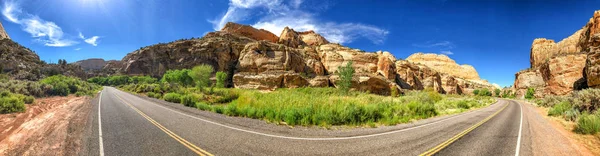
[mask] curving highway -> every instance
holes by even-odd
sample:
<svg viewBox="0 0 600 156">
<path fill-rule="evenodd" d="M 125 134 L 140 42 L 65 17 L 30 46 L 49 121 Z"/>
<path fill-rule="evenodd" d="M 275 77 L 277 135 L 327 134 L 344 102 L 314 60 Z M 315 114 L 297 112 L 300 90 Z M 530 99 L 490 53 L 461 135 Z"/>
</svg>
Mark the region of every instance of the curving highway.
<svg viewBox="0 0 600 156">
<path fill-rule="evenodd" d="M 499 99 L 497 103 L 485 108 L 456 115 L 439 117 L 417 121 L 413 123 L 377 128 L 363 128 L 330 130 L 302 127 L 290 128 L 286 126 L 271 124 L 258 120 L 236 117 L 230 117 L 149 98 L 130 94 L 111 87 L 106 87 L 92 103 L 96 105 L 88 120 L 87 135 L 84 139 L 85 155 L 257 155 L 454 155 L 529 155 L 540 154 L 543 145 L 534 138 L 541 129 L 547 130 L 548 124 L 530 107 L 515 101 Z M 565 148 L 564 154 L 574 153 L 573 149 Z"/>
</svg>

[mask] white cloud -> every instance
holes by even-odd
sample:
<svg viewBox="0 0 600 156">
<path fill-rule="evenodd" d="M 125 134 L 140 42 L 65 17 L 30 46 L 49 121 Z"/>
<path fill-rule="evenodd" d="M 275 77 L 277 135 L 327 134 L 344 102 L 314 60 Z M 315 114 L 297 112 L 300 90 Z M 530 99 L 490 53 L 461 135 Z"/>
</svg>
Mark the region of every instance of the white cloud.
<svg viewBox="0 0 600 156">
<path fill-rule="evenodd" d="M 73 50 L 78 51 L 82 49 L 80 48 L 77 48 Z"/>
<path fill-rule="evenodd" d="M 78 33 L 79 38 L 84 39 L 85 39 L 85 38 L 81 32 Z"/>
<path fill-rule="evenodd" d="M 69 39 L 64 38 L 64 34 L 61 28 L 54 23 L 50 21 L 46 21 L 42 19 L 37 16 L 26 13 L 22 11 L 18 4 L 12 1 L 8 0 L 4 2 L 4 6 L 2 9 L 2 13 L 5 18 L 9 21 L 13 23 L 20 24 L 25 32 L 28 32 L 35 40 L 40 42 L 47 46 L 56 47 L 63 47 L 72 45 L 77 44 L 77 42 Z M 18 17 L 23 17 L 21 19 Z"/>
<path fill-rule="evenodd" d="M 452 42 L 448 41 L 432 42 L 430 41 L 423 44 L 413 44 L 414 47 L 429 48 L 437 48 L 452 49 L 456 47 Z"/>
<path fill-rule="evenodd" d="M 94 46 L 97 46 L 97 40 L 101 37 L 97 36 L 94 36 L 90 38 L 84 40 L 85 42 Z"/>
<path fill-rule="evenodd" d="M 452 55 L 455 54 L 451 51 L 442 51 L 439 53 L 443 54 L 448 55 Z"/>
<path fill-rule="evenodd" d="M 304 0 L 293 0 L 288 3 L 278 0 L 231 0 L 227 12 L 221 17 L 216 20 L 211 21 L 215 30 L 219 30 L 228 22 L 237 22 L 242 21 L 252 15 L 262 15 L 256 23 L 251 26 L 270 31 L 277 35 L 287 26 L 297 31 L 302 31 L 313 30 L 322 35 L 331 42 L 340 43 L 349 43 L 358 38 L 366 38 L 377 44 L 381 44 L 385 41 L 386 37 L 389 33 L 387 30 L 374 26 L 358 23 L 341 23 L 321 21 L 316 18 L 316 15 L 308 11 L 300 9 Z M 260 9 L 265 9 L 269 12 L 265 14 L 260 14 Z"/>
</svg>

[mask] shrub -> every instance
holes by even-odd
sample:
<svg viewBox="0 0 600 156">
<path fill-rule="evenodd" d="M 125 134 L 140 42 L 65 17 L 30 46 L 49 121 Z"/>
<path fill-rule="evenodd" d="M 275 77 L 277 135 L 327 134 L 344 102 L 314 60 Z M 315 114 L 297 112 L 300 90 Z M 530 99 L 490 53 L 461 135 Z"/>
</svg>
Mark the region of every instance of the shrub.
<svg viewBox="0 0 600 156">
<path fill-rule="evenodd" d="M 571 105 L 568 101 L 563 101 L 558 104 L 554 105 L 548 112 L 548 115 L 551 116 L 559 116 L 563 115 L 566 111 L 571 110 L 572 106 Z"/>
<path fill-rule="evenodd" d="M 337 84 L 339 89 L 341 90 L 343 94 L 347 94 L 349 91 L 352 84 L 352 79 L 355 72 L 355 71 L 352 66 L 353 62 L 351 61 L 344 66 L 338 67 L 338 74 L 340 79 Z"/>
<path fill-rule="evenodd" d="M 186 106 L 191 107 L 195 107 L 195 104 L 197 100 L 193 95 L 191 95 L 187 94 L 189 95 L 185 95 L 181 97 L 181 103 Z"/>
<path fill-rule="evenodd" d="M 157 94 L 153 92 L 149 92 L 145 95 L 147 95 L 147 97 L 152 97 L 153 99 L 156 95 Z"/>
<path fill-rule="evenodd" d="M 176 103 L 180 103 L 181 101 L 181 95 L 177 93 L 168 93 L 164 95 L 163 98 L 166 101 Z"/>
<path fill-rule="evenodd" d="M 216 73 L 216 87 L 221 88 L 225 88 L 225 81 L 227 77 L 227 73 L 220 71 Z"/>
<path fill-rule="evenodd" d="M 500 97 L 501 91 L 500 89 L 496 88 L 494 91 L 494 93 L 496 97 Z"/>
<path fill-rule="evenodd" d="M 1 97 L 0 100 L 0 112 L 1 114 L 17 112 L 21 112 L 25 111 L 25 107 L 24 102 L 16 97 L 6 96 L 8 97 Z"/>
<path fill-rule="evenodd" d="M 480 90 L 478 95 L 483 96 L 492 96 L 491 90 L 490 92 L 487 88 L 482 89 Z"/>
<path fill-rule="evenodd" d="M 201 110 L 210 111 L 212 110 L 211 106 L 203 102 L 197 102 L 196 104 L 196 108 L 200 109 Z"/>
<path fill-rule="evenodd" d="M 475 95 L 479 95 L 480 90 L 476 89 L 473 91 L 474 96 Z"/>
<path fill-rule="evenodd" d="M 586 89 L 581 91 L 573 92 L 572 95 L 572 104 L 582 112 L 586 111 L 590 112 L 594 112 L 600 108 L 600 89 Z"/>
<path fill-rule="evenodd" d="M 183 69 L 179 70 L 168 70 L 163 76 L 161 80 L 162 82 L 166 82 L 170 83 L 179 84 L 183 86 L 190 86 L 193 84 L 193 80 L 189 75 L 188 73 L 192 70 L 189 69 Z"/>
<path fill-rule="evenodd" d="M 570 98 L 563 96 L 546 96 L 536 103 L 539 105 L 545 107 L 552 107 L 557 104 L 564 101 L 570 101 Z"/>
<path fill-rule="evenodd" d="M 23 100 L 25 104 L 32 104 L 34 101 L 36 99 L 32 96 L 25 96 Z"/>
<path fill-rule="evenodd" d="M 535 89 L 533 88 L 528 88 L 526 94 L 524 98 L 527 99 L 531 99 L 535 98 Z"/>
<path fill-rule="evenodd" d="M 66 83 L 62 82 L 61 82 L 54 84 L 52 90 L 52 95 L 67 96 L 69 93 L 70 92 L 69 87 Z"/>
<path fill-rule="evenodd" d="M 211 75 L 213 71 L 213 67 L 209 65 L 202 64 L 202 65 L 195 66 L 188 74 L 193 80 L 196 86 L 202 90 L 205 86 L 206 87 L 210 86 L 211 81 L 210 80 Z"/>
<path fill-rule="evenodd" d="M 595 134 L 600 131 L 600 117 L 599 113 L 593 114 L 583 113 L 579 118 L 577 121 L 577 125 L 575 131 L 584 134 Z"/>
<path fill-rule="evenodd" d="M 457 103 L 457 107 L 465 109 L 467 109 L 471 108 L 470 104 L 466 101 L 460 101 Z"/>
</svg>

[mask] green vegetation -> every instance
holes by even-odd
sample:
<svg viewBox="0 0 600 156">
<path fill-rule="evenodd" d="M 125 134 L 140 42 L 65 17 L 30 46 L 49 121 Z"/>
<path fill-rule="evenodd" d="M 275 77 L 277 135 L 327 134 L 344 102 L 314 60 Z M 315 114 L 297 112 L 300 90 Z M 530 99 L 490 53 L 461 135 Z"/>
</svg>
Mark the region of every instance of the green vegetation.
<svg viewBox="0 0 600 156">
<path fill-rule="evenodd" d="M 182 69 L 180 70 L 168 70 L 163 76 L 161 80 L 162 82 L 166 82 L 174 84 L 178 84 L 184 86 L 190 86 L 193 84 L 193 80 L 192 77 L 188 76 L 191 71 L 190 69 Z"/>
<path fill-rule="evenodd" d="M 494 93 L 496 97 L 500 97 L 501 91 L 500 89 L 496 88 L 494 91 Z"/>
<path fill-rule="evenodd" d="M 25 110 L 25 106 L 23 100 L 19 99 L 19 98 L 14 96 L 8 95 L 9 96 L 4 96 L 0 97 L 0 114 L 10 113 L 17 112 L 24 112 Z"/>
<path fill-rule="evenodd" d="M 344 66 L 339 67 L 338 70 L 338 74 L 340 79 L 337 84 L 339 89 L 340 89 L 342 94 L 348 94 L 349 91 L 352 84 L 352 79 L 355 72 L 354 68 L 352 66 L 353 62 L 351 61 Z"/>
<path fill-rule="evenodd" d="M 51 76 L 43 79 L 38 82 L 51 86 L 52 86 L 50 90 L 50 95 L 66 96 L 69 94 L 75 94 L 79 92 L 82 92 L 78 94 L 90 95 L 94 94 L 96 90 L 100 88 L 99 86 L 83 81 L 78 78 L 73 77 L 69 77 L 62 75 L 54 75 L 56 76 Z"/>
<path fill-rule="evenodd" d="M 205 87 L 209 87 L 211 84 L 210 78 L 213 71 L 213 67 L 209 65 L 203 65 L 205 64 L 197 66 L 196 66 L 189 72 L 188 73 L 189 77 L 191 77 L 196 86 L 197 87 L 202 90 Z"/>
<path fill-rule="evenodd" d="M 169 102 L 180 103 L 181 101 L 181 95 L 177 93 L 168 93 L 166 94 L 165 94 L 163 98 L 164 100 Z"/>
<path fill-rule="evenodd" d="M 220 71 L 216 73 L 216 87 L 221 88 L 225 88 L 225 82 L 227 78 L 227 73 Z"/>
<path fill-rule="evenodd" d="M 157 79 L 149 76 L 131 76 L 117 75 L 119 76 L 101 77 L 94 77 L 87 80 L 90 83 L 94 83 L 99 85 L 108 86 L 117 86 L 129 84 L 149 84 L 157 82 Z"/>
<path fill-rule="evenodd" d="M 535 89 L 533 88 L 528 88 L 525 96 L 525 99 L 534 99 L 535 97 Z"/>
<path fill-rule="evenodd" d="M 577 121 L 575 131 L 579 133 L 586 134 L 594 134 L 600 131 L 600 111 L 597 109 L 600 108 L 600 89 L 584 89 L 586 90 L 576 91 L 569 95 L 565 96 L 548 96 L 541 99 L 537 101 L 537 105 L 545 107 L 551 107 L 548 112 L 548 116 L 562 116 L 562 118 L 568 121 Z"/>
<path fill-rule="evenodd" d="M 480 91 L 479 89 L 476 89 L 473 91 L 473 95 L 479 95 Z"/>
</svg>

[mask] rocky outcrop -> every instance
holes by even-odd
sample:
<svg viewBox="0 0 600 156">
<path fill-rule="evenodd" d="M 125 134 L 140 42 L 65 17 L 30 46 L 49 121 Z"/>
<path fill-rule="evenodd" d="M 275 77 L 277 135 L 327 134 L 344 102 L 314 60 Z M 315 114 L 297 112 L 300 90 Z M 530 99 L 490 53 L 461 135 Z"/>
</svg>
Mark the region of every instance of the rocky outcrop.
<svg viewBox="0 0 600 156">
<path fill-rule="evenodd" d="M 5 39 L 0 39 L 0 70 L 4 73 L 16 79 L 36 80 L 42 77 L 42 76 L 46 71 L 40 69 L 44 64 L 39 58 L 39 56 L 29 49 L 7 38 L 3 38 Z"/>
<path fill-rule="evenodd" d="M 3 26 L 0 22 L 0 40 L 3 39 L 10 39 L 9 35 L 7 33 L 3 27 Z"/>
<path fill-rule="evenodd" d="M 426 88 L 431 88 L 439 92 L 445 92 L 442 86 L 442 79 L 440 73 L 423 65 L 415 64 L 405 60 L 399 60 L 395 62 L 396 73 L 398 77 L 399 81 L 399 86 L 404 89 L 417 90 L 422 90 Z"/>
<path fill-rule="evenodd" d="M 297 47 L 301 45 L 305 45 L 305 44 L 302 40 L 299 34 L 295 31 L 294 30 L 287 27 L 285 27 L 280 36 L 278 43 L 285 45 L 289 47 Z"/>
<path fill-rule="evenodd" d="M 587 56 L 586 54 L 567 54 L 569 55 L 556 56 L 551 58 L 542 66 L 540 70 L 543 78 L 545 82 L 545 88 L 544 93 L 548 94 L 557 95 L 565 95 L 570 93 L 574 90 L 579 90 L 587 87 L 587 83 L 584 77 L 584 69 Z"/>
<path fill-rule="evenodd" d="M 585 71 L 587 82 L 588 87 L 595 88 L 600 88 L 600 50 L 598 50 L 588 54 L 585 67 Z"/>
<path fill-rule="evenodd" d="M 423 64 L 439 72 L 448 74 L 455 77 L 470 80 L 480 80 L 479 76 L 475 68 L 469 65 L 459 65 L 453 60 L 448 57 L 449 56 L 444 55 L 432 54 L 416 53 L 409 56 L 406 60 L 410 61 L 410 62 Z"/>
<path fill-rule="evenodd" d="M 533 88 L 536 92 L 536 96 L 539 97 L 543 96 L 543 92 L 545 85 L 545 83 L 542 75 L 540 71 L 539 70 L 535 70 L 529 69 L 531 70 L 524 70 L 519 72 L 515 74 L 515 82 L 513 86 L 516 94 L 518 98 L 523 98 L 526 93 L 528 88 Z"/>
<path fill-rule="evenodd" d="M 299 32 L 299 36 L 300 35 L 302 41 L 307 45 L 312 46 L 318 46 L 330 43 L 329 41 L 319 34 L 315 33 L 314 31 L 310 30 L 311 31 Z"/>
<path fill-rule="evenodd" d="M 234 34 L 247 37 L 258 41 L 263 40 L 269 41 L 274 43 L 278 42 L 279 38 L 274 34 L 266 30 L 262 29 L 257 29 L 252 27 L 248 25 L 245 25 L 229 22 L 219 31 Z"/>
<path fill-rule="evenodd" d="M 325 68 L 329 74 L 335 74 L 340 66 L 344 66 L 351 61 L 353 62 L 352 67 L 355 69 L 356 73 L 376 73 L 378 68 L 377 64 L 380 57 L 375 53 L 368 53 L 357 49 L 353 49 L 336 44 L 327 44 L 318 47 L 317 51 Z"/>
<path fill-rule="evenodd" d="M 388 81 L 383 77 L 375 75 L 364 73 L 359 73 L 361 74 L 356 74 L 353 76 L 351 89 L 353 90 L 372 93 L 377 94 L 386 95 L 390 95 L 391 89 L 391 88 L 395 86 L 395 84 Z M 337 83 L 340 79 L 338 75 L 334 75 L 330 76 L 330 82 L 336 87 L 337 87 Z"/>
<path fill-rule="evenodd" d="M 103 59 L 99 58 L 93 58 L 91 59 L 81 60 L 73 63 L 73 64 L 78 65 L 84 70 L 100 70 L 104 68 L 108 62 Z"/>
</svg>

